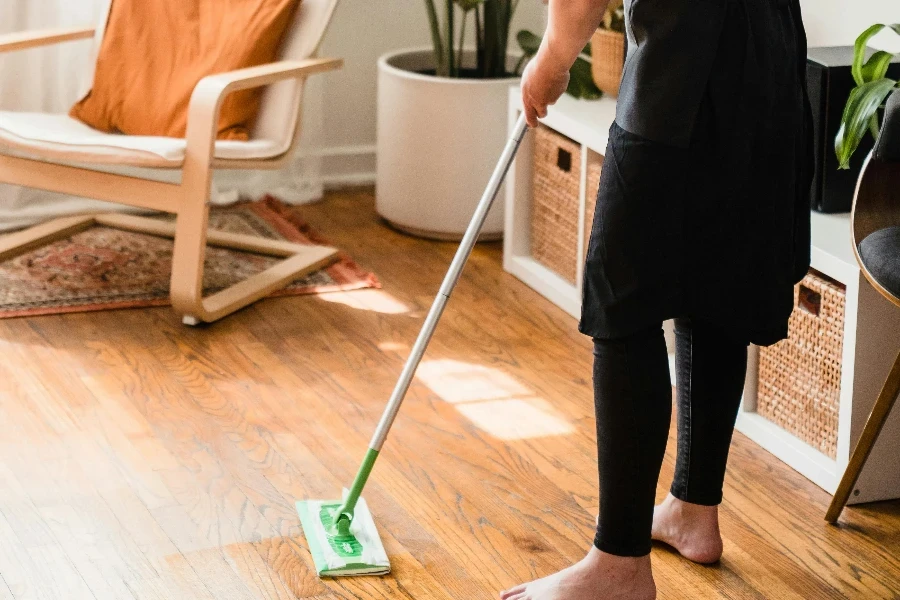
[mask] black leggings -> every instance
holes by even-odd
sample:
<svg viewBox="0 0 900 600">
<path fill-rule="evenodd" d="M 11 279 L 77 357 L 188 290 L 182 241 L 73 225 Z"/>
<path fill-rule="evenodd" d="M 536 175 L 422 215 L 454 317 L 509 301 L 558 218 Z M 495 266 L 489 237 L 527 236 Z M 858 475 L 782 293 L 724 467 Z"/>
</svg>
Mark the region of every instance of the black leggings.
<svg viewBox="0 0 900 600">
<path fill-rule="evenodd" d="M 652 521 L 656 487 L 667 441 L 672 409 L 672 396 L 667 352 L 662 327 L 657 327 L 620 339 L 594 339 L 594 381 L 600 487 L 599 523 L 594 543 L 599 550 L 621 556 L 644 556 L 650 552 Z M 676 323 L 676 371 L 678 418 L 678 445 L 676 469 L 671 491 L 674 496 L 689 503 L 712 506 L 720 504 L 728 453 L 744 383 L 747 360 L 747 343 L 731 338 L 716 326 L 695 320 L 679 319 Z"/>
</svg>

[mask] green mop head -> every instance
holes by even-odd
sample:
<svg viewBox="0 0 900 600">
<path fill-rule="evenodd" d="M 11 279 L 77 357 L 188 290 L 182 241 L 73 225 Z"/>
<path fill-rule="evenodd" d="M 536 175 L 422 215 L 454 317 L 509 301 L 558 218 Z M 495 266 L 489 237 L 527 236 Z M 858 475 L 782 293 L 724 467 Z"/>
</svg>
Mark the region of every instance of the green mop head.
<svg viewBox="0 0 900 600">
<path fill-rule="evenodd" d="M 360 498 L 355 508 L 348 532 L 339 532 L 335 524 L 335 513 L 342 505 L 341 501 L 324 501 L 320 500 L 298 501 L 296 505 L 316 568 L 318 576 L 325 577 L 364 575 L 384 575 L 390 573 L 390 563 L 380 539 L 373 519 L 364 500 Z"/>
</svg>

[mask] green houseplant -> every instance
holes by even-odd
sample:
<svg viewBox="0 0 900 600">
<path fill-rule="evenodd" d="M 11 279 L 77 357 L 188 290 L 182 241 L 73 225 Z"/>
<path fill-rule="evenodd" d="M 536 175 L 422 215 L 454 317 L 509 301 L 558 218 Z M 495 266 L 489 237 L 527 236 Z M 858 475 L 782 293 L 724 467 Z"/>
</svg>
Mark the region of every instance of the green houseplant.
<svg viewBox="0 0 900 600">
<path fill-rule="evenodd" d="M 518 6 L 519 0 L 424 0 L 432 43 L 425 47 L 390 50 L 378 59 L 376 177 L 376 211 L 390 226 L 410 234 L 437 239 L 459 239 L 466 227 L 508 136 L 510 108 L 515 99 L 510 89 L 517 81 L 530 52 L 523 59 L 508 50 L 514 36 L 537 51 L 540 37 L 526 32 L 515 36 L 510 26 L 517 7 L 535 24 L 540 18 L 540 6 Z M 569 91 L 588 98 L 599 95 L 591 80 L 589 57 L 583 57 L 573 68 Z M 487 216 L 481 239 L 500 239 L 504 229 L 503 203 L 497 203 Z"/>
<path fill-rule="evenodd" d="M 889 66 L 896 55 L 885 51 L 876 51 L 866 60 L 867 44 L 874 35 L 888 28 L 900 36 L 900 24 L 885 25 L 876 23 L 865 31 L 856 39 L 852 73 L 857 87 L 852 90 L 844 110 L 839 131 L 835 141 L 835 148 L 841 169 L 849 168 L 851 158 L 858 148 L 867 131 L 877 138 L 880 128 L 879 111 L 890 94 L 900 86 L 900 82 L 886 77 Z"/>
<path fill-rule="evenodd" d="M 502 78 L 511 75 L 507 71 L 507 50 L 511 21 L 519 0 L 444 0 L 443 21 L 439 17 L 435 0 L 425 0 L 429 21 L 436 66 L 436 75 L 446 77 Z M 476 52 L 476 63 L 473 69 L 462 69 L 463 50 L 466 39 L 466 23 L 474 19 Z M 462 12 L 457 34 L 457 6 Z"/>
<path fill-rule="evenodd" d="M 424 6 L 432 43 L 425 47 L 395 49 L 384 54 L 378 59 L 376 178 L 376 211 L 392 227 L 413 235 L 437 239 L 459 239 L 464 231 L 496 160 L 507 139 L 510 87 L 520 80 L 513 69 L 516 58 L 507 52 L 511 23 L 519 0 L 425 0 Z M 503 207 L 499 202 L 488 214 L 483 231 L 483 239 L 500 239 L 504 230 Z M 531 10 L 531 19 L 539 17 L 538 10 Z"/>
<path fill-rule="evenodd" d="M 517 41 L 523 53 L 515 67 L 510 70 L 507 62 L 511 23 L 519 0 L 444 0 L 442 15 L 438 10 L 440 0 L 424 0 L 428 16 L 437 75 L 444 77 L 461 77 L 485 79 L 502 78 L 520 75 L 525 62 L 537 52 L 542 38 L 526 29 L 517 33 Z M 594 99 L 601 95 L 591 79 L 590 64 L 590 45 L 572 67 L 568 92 L 578 98 Z M 474 65 L 463 66 L 464 50 L 466 42 L 467 25 L 471 20 L 474 24 L 475 58 Z"/>
</svg>

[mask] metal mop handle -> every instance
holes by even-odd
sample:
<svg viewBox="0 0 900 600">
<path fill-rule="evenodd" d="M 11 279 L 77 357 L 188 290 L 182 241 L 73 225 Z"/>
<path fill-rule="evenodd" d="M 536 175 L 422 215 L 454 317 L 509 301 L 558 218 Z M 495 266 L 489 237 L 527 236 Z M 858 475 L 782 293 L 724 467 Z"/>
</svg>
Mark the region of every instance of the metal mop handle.
<svg viewBox="0 0 900 600">
<path fill-rule="evenodd" d="M 508 141 L 473 216 L 415 343 L 398 380 L 385 410 L 369 445 L 369 449 L 348 496 L 335 515 L 341 520 L 346 516 L 348 526 L 357 501 L 367 480 L 378 454 L 382 447 L 397 415 L 413 378 L 441 317 L 447 302 L 457 283 L 482 229 L 484 222 L 509 169 L 527 130 L 527 124 L 523 113 L 515 124 L 512 136 Z"/>
</svg>

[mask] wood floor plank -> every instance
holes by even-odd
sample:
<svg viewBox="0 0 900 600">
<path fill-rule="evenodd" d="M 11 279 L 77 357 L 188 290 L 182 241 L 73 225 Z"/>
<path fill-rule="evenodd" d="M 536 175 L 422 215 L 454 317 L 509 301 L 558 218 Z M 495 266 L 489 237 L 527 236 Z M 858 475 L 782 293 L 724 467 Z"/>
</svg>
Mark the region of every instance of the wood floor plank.
<svg viewBox="0 0 900 600">
<path fill-rule="evenodd" d="M 371 189 L 335 191 L 324 202 L 297 209 L 318 230 L 380 276 L 382 289 L 264 300 L 210 327 L 187 328 L 166 308 L 0 320 L 0 423 L 0 600 L 76 598 L 119 599 L 466 599 L 495 597 L 495 591 L 560 568 L 579 558 L 590 544 L 598 500 L 589 339 L 579 334 L 574 320 L 501 269 L 501 244 L 479 244 L 454 295 L 366 491 L 394 569 L 391 578 L 317 579 L 293 504 L 298 499 L 336 497 L 351 478 L 457 245 L 422 241 L 385 228 L 374 214 Z M 726 552 L 720 564 L 706 568 L 686 562 L 669 549 L 656 547 L 652 556 L 661 599 L 897 598 L 900 587 L 900 501 L 846 509 L 840 527 L 826 526 L 822 518 L 830 496 L 737 433 L 721 513 Z M 674 428 L 657 490 L 664 497 L 675 466 Z"/>
</svg>

